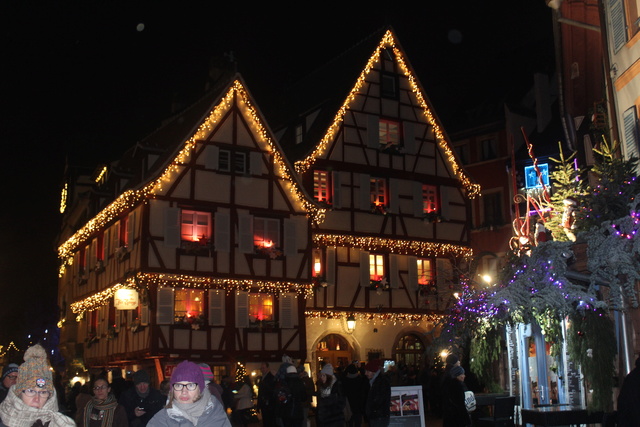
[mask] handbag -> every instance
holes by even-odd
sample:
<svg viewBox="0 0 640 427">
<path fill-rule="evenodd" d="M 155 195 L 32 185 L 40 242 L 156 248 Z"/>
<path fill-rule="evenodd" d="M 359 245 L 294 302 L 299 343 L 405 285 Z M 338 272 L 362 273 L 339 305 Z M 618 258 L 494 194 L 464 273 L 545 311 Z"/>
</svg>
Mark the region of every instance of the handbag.
<svg viewBox="0 0 640 427">
<path fill-rule="evenodd" d="M 471 391 L 465 391 L 465 406 L 467 410 L 467 412 L 472 412 L 476 410 L 476 401 L 474 393 Z"/>
</svg>

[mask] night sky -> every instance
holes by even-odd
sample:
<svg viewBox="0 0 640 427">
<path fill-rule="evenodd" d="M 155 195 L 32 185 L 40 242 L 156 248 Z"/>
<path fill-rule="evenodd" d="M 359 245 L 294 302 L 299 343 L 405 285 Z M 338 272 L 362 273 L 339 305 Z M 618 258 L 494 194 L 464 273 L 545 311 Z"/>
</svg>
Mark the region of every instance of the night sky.
<svg viewBox="0 0 640 427">
<path fill-rule="evenodd" d="M 203 6 L 213 2 L 104 2 L 4 1 L 0 6 L 1 55 L 3 77 L 0 81 L 0 135 L 3 153 L 0 184 L 4 203 L 0 225 L 0 346 L 14 340 L 20 344 L 28 332 L 41 333 L 47 322 L 56 322 L 57 244 L 60 187 L 65 163 L 93 166 L 114 160 L 127 148 L 158 127 L 162 119 L 169 115 L 172 99 L 187 99 L 200 92 L 210 59 L 233 54 L 251 92 L 257 96 L 290 83 L 344 51 L 383 26 L 392 25 L 436 110 L 447 126 L 469 104 L 479 104 L 520 79 L 530 80 L 531 68 L 545 69 L 553 59 L 551 12 L 543 0 L 523 0 L 511 2 L 442 2 L 375 14 L 358 11 L 345 12 L 325 5 L 298 14 L 272 8 L 263 14 L 243 3 L 242 11 Z"/>
</svg>

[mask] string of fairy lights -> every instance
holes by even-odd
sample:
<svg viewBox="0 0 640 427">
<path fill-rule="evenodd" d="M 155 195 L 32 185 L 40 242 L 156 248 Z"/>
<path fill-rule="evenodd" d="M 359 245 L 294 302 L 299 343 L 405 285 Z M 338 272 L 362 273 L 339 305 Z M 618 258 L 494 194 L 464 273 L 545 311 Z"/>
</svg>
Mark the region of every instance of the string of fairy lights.
<svg viewBox="0 0 640 427">
<path fill-rule="evenodd" d="M 460 180 L 467 192 L 468 197 L 472 199 L 480 195 L 480 185 L 472 182 L 460 166 L 453 151 L 446 140 L 442 131 L 428 105 L 423 95 L 418 83 L 397 46 L 391 31 L 387 31 L 383 38 L 358 78 L 356 83 L 335 116 L 333 121 L 323 138 L 315 148 L 305 159 L 295 162 L 295 170 L 301 174 L 310 169 L 318 157 L 323 155 L 339 130 L 349 107 L 356 99 L 360 91 L 367 81 L 367 77 L 378 61 L 383 50 L 389 46 L 393 49 L 399 65 L 409 82 L 413 93 L 422 109 L 427 120 L 434 130 L 434 134 L 440 147 L 444 152 L 453 172 Z"/>
<path fill-rule="evenodd" d="M 441 314 L 427 313 L 386 313 L 356 312 L 340 310 L 306 310 L 305 315 L 308 324 L 312 325 L 316 322 L 322 326 L 324 320 L 332 320 L 336 319 L 340 320 L 354 317 L 356 322 L 384 326 L 389 324 L 394 325 L 405 323 L 420 324 L 424 322 L 431 323 L 437 322 L 443 318 Z"/>
<path fill-rule="evenodd" d="M 388 250 L 396 254 L 406 255 L 408 254 L 428 257 L 433 256 L 440 256 L 453 255 L 467 259 L 473 258 L 473 250 L 469 247 L 453 244 L 439 243 L 423 241 L 407 240 L 370 236 L 359 236 L 332 234 L 315 234 L 313 237 L 314 244 L 318 246 L 344 246 L 357 247 L 368 251 L 379 250 Z"/>
<path fill-rule="evenodd" d="M 191 137 L 184 144 L 173 160 L 156 179 L 151 181 L 139 190 L 127 190 L 90 220 L 58 248 L 58 255 L 60 259 L 70 258 L 76 249 L 98 232 L 106 227 L 108 223 L 116 219 L 124 212 L 132 208 L 139 203 L 164 192 L 163 184 L 173 182 L 174 175 L 185 169 L 192 154 L 195 150 L 197 141 L 204 140 L 231 107 L 235 99 L 239 99 L 245 107 L 245 111 L 253 128 L 263 141 L 267 144 L 277 166 L 281 177 L 289 190 L 300 203 L 313 222 L 317 224 L 323 221 L 326 210 L 313 204 L 305 194 L 301 187 L 289 172 L 289 168 L 285 159 L 276 147 L 274 141 L 269 137 L 267 129 L 263 125 L 257 111 L 250 102 L 248 94 L 240 82 L 236 80 L 231 86 L 228 92 Z"/>
<path fill-rule="evenodd" d="M 162 287 L 169 287 L 175 289 L 192 289 L 213 290 L 218 289 L 223 290 L 228 294 L 235 292 L 247 292 L 251 291 L 265 293 L 294 293 L 305 298 L 311 297 L 313 293 L 313 285 L 309 283 L 303 283 L 287 281 L 267 281 L 247 279 L 225 279 L 176 274 L 139 273 L 137 275 L 130 277 L 123 283 L 119 283 L 71 304 L 70 307 L 77 320 L 82 318 L 84 312 L 91 311 L 108 304 L 117 290 L 124 288 L 134 289 L 139 291 Z"/>
</svg>

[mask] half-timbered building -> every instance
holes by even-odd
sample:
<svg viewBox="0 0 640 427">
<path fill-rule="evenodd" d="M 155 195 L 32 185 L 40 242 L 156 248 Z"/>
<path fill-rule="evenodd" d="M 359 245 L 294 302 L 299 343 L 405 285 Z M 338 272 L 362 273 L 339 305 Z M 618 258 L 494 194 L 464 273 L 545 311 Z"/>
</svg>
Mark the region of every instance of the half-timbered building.
<svg viewBox="0 0 640 427">
<path fill-rule="evenodd" d="M 158 379 L 169 374 L 173 365 L 184 358 L 212 364 L 219 375 L 233 370 L 234 363 L 279 359 L 283 352 L 295 358 L 306 358 L 304 304 L 311 291 L 309 255 L 311 251 L 309 223 L 320 219 L 323 210 L 314 206 L 294 178 L 278 144 L 274 141 L 239 75 L 229 84 L 209 95 L 130 150 L 121 160 L 98 170 L 88 192 L 75 184 L 76 203 L 68 211 L 58 252 L 62 263 L 60 271 L 59 302 L 63 308 L 62 347 L 67 360 L 79 360 L 87 367 L 126 366 L 133 370 L 141 366 L 155 368 Z M 108 194 L 116 194 L 115 199 L 109 200 Z"/>
<path fill-rule="evenodd" d="M 306 302 L 308 360 L 317 366 L 324 361 L 345 367 L 352 360 L 364 361 L 379 357 L 418 367 L 434 332 L 436 320 L 455 303 L 460 287 L 455 269 L 471 256 L 469 223 L 470 199 L 479 194 L 479 187 L 465 174 L 449 140 L 392 30 L 384 29 L 313 74 L 285 97 L 274 102 L 276 114 L 267 117 L 289 155 L 303 183 L 316 202 L 327 209 L 325 220 L 312 226 L 313 251 L 312 255 L 313 295 Z"/>
</svg>

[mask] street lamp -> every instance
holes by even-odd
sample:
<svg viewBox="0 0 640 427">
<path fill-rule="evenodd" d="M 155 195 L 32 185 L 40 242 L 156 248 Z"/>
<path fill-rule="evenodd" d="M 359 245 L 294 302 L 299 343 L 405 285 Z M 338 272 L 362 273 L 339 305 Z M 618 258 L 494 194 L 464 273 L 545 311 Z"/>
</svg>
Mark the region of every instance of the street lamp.
<svg viewBox="0 0 640 427">
<path fill-rule="evenodd" d="M 356 325 L 356 321 L 354 316 L 353 315 L 349 315 L 346 320 L 347 328 L 348 332 L 351 333 L 355 330 Z"/>
</svg>

